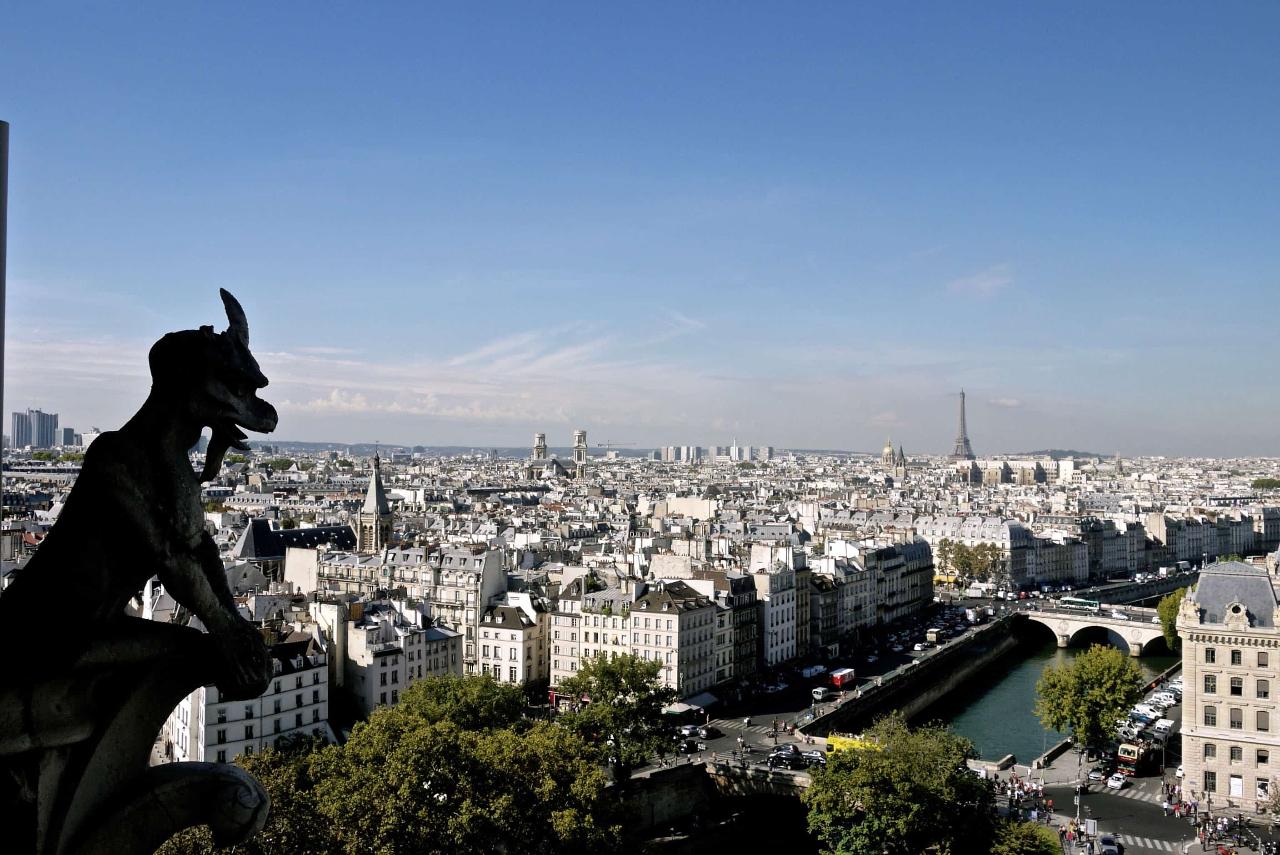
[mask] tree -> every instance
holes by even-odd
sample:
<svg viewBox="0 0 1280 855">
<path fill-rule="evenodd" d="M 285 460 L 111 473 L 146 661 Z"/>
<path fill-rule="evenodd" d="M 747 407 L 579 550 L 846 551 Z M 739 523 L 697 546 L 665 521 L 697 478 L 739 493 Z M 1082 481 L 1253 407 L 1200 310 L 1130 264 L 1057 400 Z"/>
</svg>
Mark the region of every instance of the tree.
<svg viewBox="0 0 1280 855">
<path fill-rule="evenodd" d="M 58 456 L 55 452 L 47 450 L 39 450 L 31 452 L 31 460 L 36 461 L 51 462 L 57 459 Z"/>
<path fill-rule="evenodd" d="M 287 530 L 296 529 L 298 525 L 297 521 L 292 518 L 285 518 L 281 523 L 281 528 Z"/>
<path fill-rule="evenodd" d="M 1158 604 L 1157 612 L 1161 625 L 1163 636 L 1170 651 L 1175 651 L 1178 647 L 1180 641 L 1177 634 L 1176 622 L 1181 603 L 1186 594 L 1188 587 L 1183 587 L 1163 597 Z"/>
<path fill-rule="evenodd" d="M 478 730 L 519 726 L 523 717 L 525 698 L 520 686 L 498 683 L 487 676 L 439 676 L 417 681 L 404 690 L 399 705 L 393 708 L 396 715 L 407 716 L 425 723 L 450 722 L 463 729 Z"/>
<path fill-rule="evenodd" d="M 1060 855 L 1062 849 L 1057 835 L 1050 827 L 1030 822 L 1008 822 L 1000 824 L 990 851 L 992 855 Z"/>
<path fill-rule="evenodd" d="M 86 455 L 82 452 L 64 452 L 58 456 L 59 462 L 70 463 L 82 463 Z"/>
<path fill-rule="evenodd" d="M 944 573 L 952 572 L 955 553 L 955 545 L 949 538 L 944 538 L 939 541 L 935 554 L 938 566 Z"/>
<path fill-rule="evenodd" d="M 580 737 L 555 724 L 539 721 L 523 734 L 508 728 L 484 731 L 464 730 L 447 720 L 428 724 L 412 716 L 393 715 L 395 708 L 382 708 L 356 727 L 345 747 L 326 749 L 316 760 L 322 772 L 314 790 L 317 803 L 345 852 L 422 853 L 429 855 L 470 851 L 508 853 L 592 853 L 619 849 L 621 831 L 614 794 L 588 746 Z"/>
<path fill-rule="evenodd" d="M 1108 646 L 1094 645 L 1063 667 L 1050 666 L 1045 669 L 1037 685 L 1036 715 L 1046 727 L 1059 731 L 1070 731 L 1077 744 L 1099 748 L 1108 741 L 1112 724 L 1115 719 L 1124 717 L 1133 703 L 1141 696 L 1144 680 L 1138 667 L 1126 653 Z"/>
<path fill-rule="evenodd" d="M 825 769 L 814 771 L 812 785 L 800 796 L 809 809 L 808 826 L 830 853 L 950 853 L 987 852 L 992 838 L 993 792 L 989 784 L 968 770 L 966 760 L 976 756 L 971 742 L 936 724 L 913 729 L 897 713 L 874 724 L 864 735 L 865 747 L 832 752 Z"/>
<path fill-rule="evenodd" d="M 663 754 L 669 747 L 669 739 L 663 728 L 663 709 L 675 699 L 676 693 L 663 685 L 659 677 L 662 667 L 660 662 L 629 655 L 608 658 L 603 655 L 584 660 L 576 675 L 560 682 L 559 693 L 584 700 L 579 709 L 562 718 L 565 725 L 598 747 L 602 759 L 611 767 L 617 782 L 626 782 L 633 768 L 657 754 Z"/>
<path fill-rule="evenodd" d="M 1256 490 L 1267 490 L 1280 488 L 1280 479 L 1268 477 L 1263 477 L 1252 480 L 1251 487 Z"/>
<path fill-rule="evenodd" d="M 292 459 L 284 457 L 278 457 L 266 461 L 266 465 L 274 472 L 279 472 L 288 470 L 295 464 Z"/>
<path fill-rule="evenodd" d="M 986 577 L 980 573 L 980 567 L 973 549 L 964 543 L 956 542 L 952 544 L 951 561 L 955 571 L 958 575 L 983 581 Z"/>
<path fill-rule="evenodd" d="M 981 543 L 973 548 L 974 562 L 980 568 L 980 572 L 985 579 L 993 579 L 1002 583 L 1007 582 L 1005 559 L 1003 549 L 995 543 Z"/>
<path fill-rule="evenodd" d="M 228 453 L 223 460 L 225 464 L 242 464 L 246 462 L 248 458 L 244 455 L 235 453 Z"/>
</svg>

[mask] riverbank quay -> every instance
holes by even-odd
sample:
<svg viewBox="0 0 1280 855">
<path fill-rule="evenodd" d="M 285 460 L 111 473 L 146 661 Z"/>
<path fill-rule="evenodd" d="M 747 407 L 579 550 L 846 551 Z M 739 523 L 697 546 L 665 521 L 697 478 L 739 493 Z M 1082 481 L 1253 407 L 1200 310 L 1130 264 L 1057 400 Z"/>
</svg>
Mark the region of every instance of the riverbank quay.
<svg viewBox="0 0 1280 855">
<path fill-rule="evenodd" d="M 800 732 L 809 736 L 826 737 L 833 733 L 857 733 L 867 728 L 879 718 L 896 711 L 911 719 L 916 717 L 983 670 L 1018 649 L 1024 629 L 1019 615 L 1011 614 L 1000 617 L 959 639 L 934 649 L 927 654 L 846 693 L 821 714 L 808 720 L 802 715 L 796 723 Z"/>
</svg>

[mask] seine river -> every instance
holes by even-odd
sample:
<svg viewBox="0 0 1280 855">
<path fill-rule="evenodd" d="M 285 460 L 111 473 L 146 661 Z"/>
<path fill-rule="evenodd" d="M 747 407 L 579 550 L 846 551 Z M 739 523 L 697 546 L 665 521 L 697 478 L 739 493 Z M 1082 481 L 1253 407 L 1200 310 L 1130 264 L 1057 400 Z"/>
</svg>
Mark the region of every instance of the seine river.
<svg viewBox="0 0 1280 855">
<path fill-rule="evenodd" d="M 1024 641 L 1021 649 L 985 671 L 967 685 L 936 704 L 922 718 L 947 722 L 954 731 L 970 739 L 983 759 L 995 760 L 1012 753 L 1020 765 L 1028 763 L 1064 736 L 1043 728 L 1034 713 L 1036 683 L 1047 666 L 1064 664 L 1080 653 L 1080 648 L 1059 649 L 1051 639 L 1039 645 L 1037 640 Z M 1179 658 L 1171 655 L 1155 655 L 1138 658 L 1139 668 L 1150 678 L 1175 664 Z"/>
</svg>

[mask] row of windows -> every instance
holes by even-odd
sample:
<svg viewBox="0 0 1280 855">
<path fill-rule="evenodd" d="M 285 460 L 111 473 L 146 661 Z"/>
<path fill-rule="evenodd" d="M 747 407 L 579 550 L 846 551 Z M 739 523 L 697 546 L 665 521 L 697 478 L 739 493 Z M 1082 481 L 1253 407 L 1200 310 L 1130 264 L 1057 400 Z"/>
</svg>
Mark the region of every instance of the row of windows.
<svg viewBox="0 0 1280 855">
<path fill-rule="evenodd" d="M 243 706 L 245 720 L 259 717 L 254 704 L 247 704 Z M 217 707 L 216 712 L 216 720 L 218 724 L 227 723 L 227 707 Z M 274 713 L 281 713 L 282 699 L 277 698 L 273 700 Z M 298 693 L 295 697 L 295 706 L 299 707 L 303 706 L 303 693 Z M 312 690 L 312 703 L 320 703 L 319 690 Z"/>
<path fill-rule="evenodd" d="M 215 744 L 225 744 L 227 740 L 227 728 L 218 728 L 215 733 Z M 242 739 L 249 740 L 255 738 L 255 724 L 245 724 Z M 280 733 L 285 727 L 282 719 L 277 718 L 272 720 L 273 733 Z M 293 728 L 303 726 L 303 713 L 295 713 Z M 320 720 L 320 708 L 313 708 L 310 721 L 317 724 Z"/>
<path fill-rule="evenodd" d="M 1218 676 L 1213 674 L 1204 674 L 1203 679 L 1203 694 L 1213 694 L 1217 693 Z M 1230 677 L 1229 682 L 1229 693 L 1233 696 L 1244 696 L 1244 677 Z M 1269 679 L 1256 679 L 1255 684 L 1255 697 L 1259 699 L 1269 699 Z"/>
<path fill-rule="evenodd" d="M 1203 661 L 1208 664 L 1216 664 L 1216 648 L 1210 647 L 1203 648 Z M 1268 667 L 1269 663 L 1269 653 L 1266 651 L 1256 651 L 1256 667 Z M 1243 664 L 1243 652 L 1233 648 L 1230 652 L 1229 659 L 1231 665 L 1238 666 Z"/>
<path fill-rule="evenodd" d="M 1242 775 L 1229 775 L 1229 787 L 1226 795 L 1233 797 L 1244 797 L 1244 780 Z M 1269 787 L 1269 779 L 1260 777 L 1255 780 L 1255 794 L 1257 799 L 1261 801 L 1268 799 Z M 1204 793 L 1217 793 L 1217 775 L 1215 771 L 1205 770 L 1204 775 Z"/>
<path fill-rule="evenodd" d="M 1244 712 L 1241 708 L 1228 708 L 1228 725 L 1230 729 L 1243 730 Z M 1204 706 L 1203 711 L 1203 722 L 1205 726 L 1218 727 L 1218 708 L 1214 706 Z M 1262 732 L 1269 732 L 1269 712 L 1265 710 L 1257 710 L 1255 714 L 1255 730 Z"/>
<path fill-rule="evenodd" d="M 1257 749 L 1255 755 L 1255 763 L 1259 766 L 1269 765 L 1269 749 Z M 1243 762 L 1243 750 L 1241 746 L 1231 745 L 1229 749 L 1229 758 L 1231 762 Z M 1207 760 L 1217 758 L 1217 746 L 1213 743 L 1205 743 L 1203 747 L 1203 757 Z"/>
</svg>

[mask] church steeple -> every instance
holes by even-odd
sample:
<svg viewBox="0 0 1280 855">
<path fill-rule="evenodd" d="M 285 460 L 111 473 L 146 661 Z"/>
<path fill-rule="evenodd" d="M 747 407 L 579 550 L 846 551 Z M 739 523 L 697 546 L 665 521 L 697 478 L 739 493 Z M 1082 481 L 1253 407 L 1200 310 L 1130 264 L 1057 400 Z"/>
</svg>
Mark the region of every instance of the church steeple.
<svg viewBox="0 0 1280 855">
<path fill-rule="evenodd" d="M 369 554 L 380 552 L 390 544 L 393 526 L 393 518 L 381 477 L 380 466 L 380 456 L 375 452 L 373 469 L 365 499 L 360 511 L 356 531 L 358 552 Z"/>
</svg>

